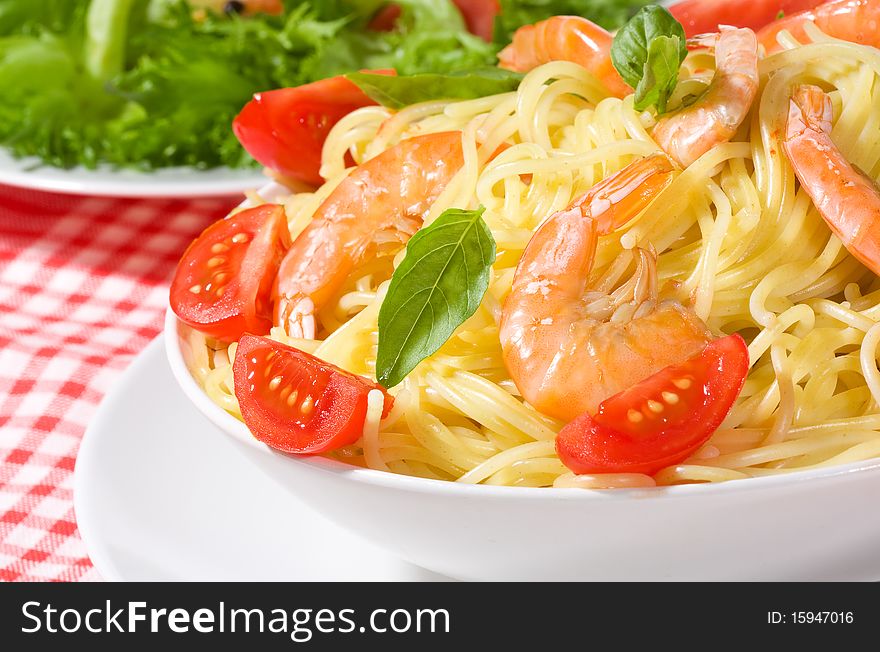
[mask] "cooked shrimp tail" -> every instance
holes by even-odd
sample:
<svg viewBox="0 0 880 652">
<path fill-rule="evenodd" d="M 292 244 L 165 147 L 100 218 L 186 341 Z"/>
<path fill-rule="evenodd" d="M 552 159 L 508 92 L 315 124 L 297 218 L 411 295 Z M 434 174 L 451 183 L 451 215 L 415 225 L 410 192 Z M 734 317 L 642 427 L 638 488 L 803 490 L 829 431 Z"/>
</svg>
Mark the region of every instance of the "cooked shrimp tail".
<svg viewBox="0 0 880 652">
<path fill-rule="evenodd" d="M 748 115 L 759 87 L 757 41 L 753 30 L 722 27 L 720 32 L 714 36 L 716 67 L 714 78 L 701 98 L 693 104 L 659 120 L 653 131 L 654 140 L 682 167 L 687 167 L 715 146 L 730 141 Z M 703 45 L 711 42 L 709 36 L 701 36 L 696 43 Z"/>
<path fill-rule="evenodd" d="M 598 235 L 605 235 L 622 226 L 640 213 L 673 179 L 674 168 L 666 155 L 656 154 L 635 162 L 609 178 L 600 182 L 589 191 L 574 201 L 569 210 L 577 209 L 583 217 L 587 217 L 594 221 Z"/>
<path fill-rule="evenodd" d="M 795 89 L 790 103 L 783 148 L 802 187 L 812 199 L 820 214 L 831 229 L 841 240 L 849 252 L 876 274 L 880 274 L 880 190 L 874 182 L 848 162 L 831 138 L 833 111 L 831 99 L 822 89 L 814 86 L 801 86 Z"/>
</svg>

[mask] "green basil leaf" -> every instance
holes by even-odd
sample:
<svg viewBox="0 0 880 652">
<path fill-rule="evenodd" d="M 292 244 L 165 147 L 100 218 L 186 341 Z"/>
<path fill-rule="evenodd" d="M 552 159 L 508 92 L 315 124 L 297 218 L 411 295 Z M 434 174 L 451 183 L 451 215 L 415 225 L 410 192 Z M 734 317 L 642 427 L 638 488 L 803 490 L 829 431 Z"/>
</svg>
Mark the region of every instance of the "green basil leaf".
<svg viewBox="0 0 880 652">
<path fill-rule="evenodd" d="M 678 72 L 681 62 L 678 56 L 679 40 L 677 36 L 660 36 L 651 41 L 648 50 L 648 56 L 644 71 L 644 75 L 635 89 L 634 105 L 636 110 L 642 111 L 651 106 L 656 106 L 657 112 L 663 114 L 666 110 L 668 99 L 676 87 Z"/>
<path fill-rule="evenodd" d="M 434 73 L 426 73 L 410 75 L 389 76 L 366 73 L 351 73 L 345 76 L 360 87 L 370 98 L 386 107 L 397 109 L 424 101 L 442 99 L 472 99 L 512 91 L 518 87 L 524 75 L 498 68 L 487 68 L 446 74 Z"/>
<path fill-rule="evenodd" d="M 491 267 L 495 259 L 496 245 L 493 237 L 482 216 L 485 208 L 474 210 L 448 209 L 433 223 L 417 232 L 409 241 L 404 259 L 395 271 L 378 317 L 379 337 L 376 370 L 378 381 L 387 388 L 397 385 L 423 360 L 437 351 L 461 324 L 477 310 L 488 287 Z"/>
<path fill-rule="evenodd" d="M 677 82 L 679 68 L 687 54 L 686 40 L 683 27 L 665 8 L 657 5 L 651 5 L 644 8 L 616 33 L 612 44 L 611 55 L 613 64 L 623 79 L 636 90 L 641 89 L 636 98 L 637 108 L 643 109 L 655 103 L 647 102 L 645 98 L 652 97 L 663 104 L 662 110 L 658 104 L 658 111 L 663 112 L 669 94 Z M 658 39 L 664 39 L 651 49 L 652 44 Z"/>
</svg>

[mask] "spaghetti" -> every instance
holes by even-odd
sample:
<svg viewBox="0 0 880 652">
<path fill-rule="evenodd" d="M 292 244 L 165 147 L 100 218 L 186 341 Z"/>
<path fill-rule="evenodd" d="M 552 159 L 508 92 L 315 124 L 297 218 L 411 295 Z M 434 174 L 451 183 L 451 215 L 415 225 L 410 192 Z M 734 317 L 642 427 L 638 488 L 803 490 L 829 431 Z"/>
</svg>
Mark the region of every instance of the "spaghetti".
<svg viewBox="0 0 880 652">
<path fill-rule="evenodd" d="M 570 62 L 551 62 L 528 73 L 516 92 L 468 101 L 423 103 L 394 112 L 377 106 L 361 109 L 340 120 L 326 142 L 321 173 L 328 181 L 314 193 L 295 194 L 284 201 L 291 232 L 296 236 L 347 172 L 345 153 L 362 163 L 408 136 L 460 129 L 465 165 L 430 209 L 426 225 L 448 208 L 486 206 L 484 217 L 499 247 L 490 285 L 478 311 L 394 390 L 395 406 L 381 423 L 382 402 L 371 398 L 364 438 L 333 455 L 353 464 L 404 474 L 462 482 L 499 485 L 606 488 L 723 481 L 816 468 L 880 456 L 880 373 L 876 363 L 880 334 L 880 280 L 847 252 L 798 185 L 779 141 L 792 87 L 805 82 L 830 89 L 835 107 L 834 141 L 848 159 L 876 180 L 880 172 L 880 50 L 833 39 L 807 25 L 813 43 L 801 45 L 789 38 L 784 49 L 760 61 L 761 89 L 747 122 L 732 141 L 714 148 L 690 165 L 636 221 L 599 240 L 594 273 L 601 276 L 626 248 L 653 245 L 659 255 L 657 265 L 662 296 L 689 303 L 715 333 L 741 333 L 749 343 L 751 369 L 738 402 L 719 431 L 687 461 L 650 476 L 638 474 L 573 475 L 557 458 L 553 442 L 562 425 L 523 402 L 502 361 L 498 323 L 521 254 L 541 222 L 612 172 L 659 149 L 649 134 L 655 118 L 633 110 L 633 98 L 613 99 L 586 70 Z M 319 313 L 319 340 L 292 340 L 278 327 L 269 335 L 355 373 L 374 377 L 379 309 L 399 254 L 370 262 L 349 279 L 337 299 Z M 240 418 L 230 370 L 236 347 L 215 349 L 193 330 L 194 375 L 217 405 Z M 711 77 L 713 57 L 700 52 L 690 54 L 671 103 L 672 109 L 701 91 Z"/>
</svg>

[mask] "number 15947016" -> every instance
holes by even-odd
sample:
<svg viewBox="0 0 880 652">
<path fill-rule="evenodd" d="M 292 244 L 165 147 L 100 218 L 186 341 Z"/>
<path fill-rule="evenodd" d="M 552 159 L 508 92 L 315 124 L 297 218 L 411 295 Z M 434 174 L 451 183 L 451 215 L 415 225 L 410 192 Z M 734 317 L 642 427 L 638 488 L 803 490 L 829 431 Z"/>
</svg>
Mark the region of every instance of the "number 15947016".
<svg viewBox="0 0 880 652">
<path fill-rule="evenodd" d="M 850 611 L 793 611 L 789 612 L 769 611 L 767 614 L 767 624 L 852 624 L 854 621 L 854 612 Z"/>
</svg>

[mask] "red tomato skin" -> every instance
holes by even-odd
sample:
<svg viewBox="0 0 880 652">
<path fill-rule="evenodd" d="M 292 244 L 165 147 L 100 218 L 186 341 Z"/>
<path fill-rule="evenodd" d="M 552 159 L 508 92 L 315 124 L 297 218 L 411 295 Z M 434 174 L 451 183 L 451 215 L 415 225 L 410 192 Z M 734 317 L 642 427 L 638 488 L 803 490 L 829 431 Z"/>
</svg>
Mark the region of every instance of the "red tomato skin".
<svg viewBox="0 0 880 652">
<path fill-rule="evenodd" d="M 595 416 L 584 414 L 565 426 L 556 439 L 557 452 L 564 465 L 577 474 L 638 473 L 653 475 L 662 469 L 686 460 L 707 441 L 727 416 L 741 390 L 749 368 L 748 348 L 741 336 L 735 334 L 714 341 L 700 354 L 682 364 L 666 368 L 630 389 L 608 399 L 601 404 Z M 687 408 L 685 418 L 673 423 L 663 423 L 659 432 L 639 432 L 628 424 L 625 416 L 630 406 L 637 406 L 648 397 L 655 396 L 659 399 L 659 391 L 674 378 L 685 374 L 685 369 L 696 370 L 702 369 L 710 373 L 691 392 L 702 404 L 695 406 L 686 403 L 681 409 Z"/>
<path fill-rule="evenodd" d="M 271 287 L 290 241 L 285 211 L 281 205 L 266 204 L 233 214 L 211 225 L 191 243 L 179 261 L 170 289 L 170 305 L 179 319 L 205 335 L 227 342 L 235 341 L 245 331 L 268 332 L 272 325 L 271 314 Z M 203 276 L 209 272 L 205 267 L 214 254 L 211 247 L 240 233 L 248 234 L 243 252 L 224 254 L 228 259 L 234 256 L 238 263 L 237 269 L 222 269 L 228 278 L 221 297 L 207 293 L 195 295 L 190 289 L 201 284 Z"/>
<path fill-rule="evenodd" d="M 498 0 L 452 0 L 462 15 L 469 32 L 478 36 L 488 42 L 492 42 L 494 27 L 494 19 L 500 12 L 500 4 Z M 401 8 L 397 5 L 391 4 L 382 8 L 369 23 L 370 28 L 377 31 L 391 31 L 401 14 Z"/>
<path fill-rule="evenodd" d="M 246 151 L 258 162 L 288 178 L 316 186 L 324 182 L 319 173 L 323 145 L 332 127 L 341 119 L 356 109 L 376 104 L 353 83 L 341 75 L 297 87 L 272 90 L 255 94 L 233 121 L 233 132 Z M 376 70 L 375 74 L 395 74 L 390 70 Z"/>
<path fill-rule="evenodd" d="M 378 11 L 373 17 L 369 23 L 369 28 L 376 31 L 380 31 L 384 32 L 391 31 L 394 27 L 401 13 L 401 9 L 399 5 L 389 4 Z"/>
<path fill-rule="evenodd" d="M 469 31 L 488 42 L 492 42 L 494 27 L 494 19 L 500 12 L 500 4 L 498 0 L 453 0 L 462 14 Z"/>
<path fill-rule="evenodd" d="M 669 11 L 684 26 L 687 37 L 718 31 L 718 25 L 729 25 L 737 27 L 746 27 L 757 30 L 774 21 L 782 11 L 786 15 L 813 8 L 823 3 L 825 0 L 683 0 L 669 7 Z"/>
<path fill-rule="evenodd" d="M 307 353 L 263 337 L 246 334 L 239 341 L 233 366 L 234 388 L 244 421 L 256 439 L 281 452 L 297 455 L 321 454 L 353 444 L 361 437 L 367 413 L 367 396 L 372 389 L 380 389 L 385 396 L 383 417 L 387 415 L 393 405 L 393 398 L 384 392 L 383 388 L 361 377 L 347 372 Z M 317 385 L 322 385 L 323 389 L 314 402 L 314 416 L 304 421 L 296 409 L 265 395 L 269 388 L 254 384 L 253 379 L 265 384 L 269 382 L 259 365 L 266 362 L 260 355 L 270 354 L 291 374 L 300 373 L 314 378 Z"/>
</svg>

